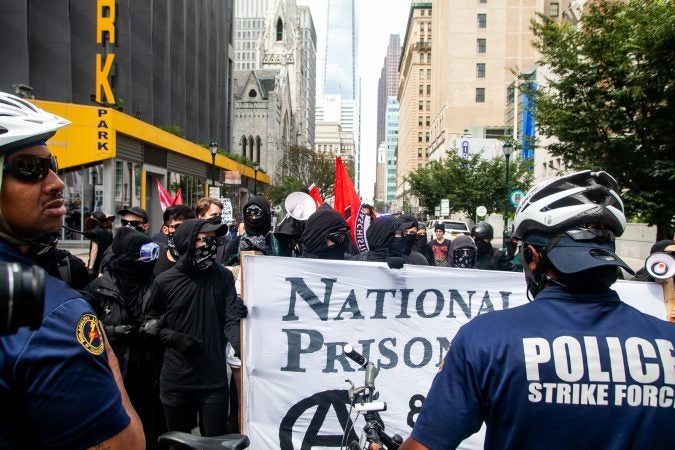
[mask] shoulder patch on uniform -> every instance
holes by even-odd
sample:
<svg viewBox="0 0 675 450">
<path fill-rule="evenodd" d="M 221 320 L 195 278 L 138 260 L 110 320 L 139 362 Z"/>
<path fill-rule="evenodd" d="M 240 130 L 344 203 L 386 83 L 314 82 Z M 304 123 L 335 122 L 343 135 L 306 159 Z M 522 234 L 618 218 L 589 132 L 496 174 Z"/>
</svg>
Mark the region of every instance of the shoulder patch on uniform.
<svg viewBox="0 0 675 450">
<path fill-rule="evenodd" d="M 97 317 L 92 314 L 83 314 L 77 324 L 75 334 L 78 341 L 87 351 L 95 355 L 101 355 L 104 350 L 104 343 L 102 335 L 99 329 L 99 323 Z"/>
</svg>

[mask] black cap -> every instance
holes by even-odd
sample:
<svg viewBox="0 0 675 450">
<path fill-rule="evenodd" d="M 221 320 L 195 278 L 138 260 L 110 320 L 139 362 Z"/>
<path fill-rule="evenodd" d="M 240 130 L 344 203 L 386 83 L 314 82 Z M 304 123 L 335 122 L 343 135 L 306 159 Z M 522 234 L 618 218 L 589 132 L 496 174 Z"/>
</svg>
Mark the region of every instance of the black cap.
<svg viewBox="0 0 675 450">
<path fill-rule="evenodd" d="M 216 236 L 221 236 L 226 234 L 229 230 L 229 226 L 223 223 L 219 224 L 214 224 L 207 221 L 203 221 L 206 222 L 199 227 L 199 232 L 215 232 Z"/>
<path fill-rule="evenodd" d="M 119 215 L 132 214 L 142 218 L 144 223 L 148 223 L 148 216 L 145 210 L 142 208 L 134 206 L 135 207 L 126 208 L 119 210 L 117 214 Z"/>
</svg>

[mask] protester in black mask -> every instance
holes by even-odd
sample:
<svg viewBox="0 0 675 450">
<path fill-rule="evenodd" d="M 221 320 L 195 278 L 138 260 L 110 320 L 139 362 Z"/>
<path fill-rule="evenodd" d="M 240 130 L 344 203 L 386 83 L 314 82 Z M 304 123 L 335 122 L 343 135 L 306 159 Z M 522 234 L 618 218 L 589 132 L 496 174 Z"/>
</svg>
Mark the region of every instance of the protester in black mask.
<svg viewBox="0 0 675 450">
<path fill-rule="evenodd" d="M 476 261 L 477 248 L 473 240 L 468 236 L 457 236 L 452 242 L 450 253 L 451 261 L 451 267 L 462 268 L 474 268 Z"/>
<path fill-rule="evenodd" d="M 163 226 L 162 235 L 165 236 L 165 245 L 160 243 L 160 255 L 155 265 L 153 272 L 155 277 L 174 266 L 179 259 L 179 255 L 176 249 L 174 238 L 175 232 L 184 221 L 195 218 L 196 214 L 192 208 L 186 205 L 173 205 L 168 207 L 163 214 L 164 225 Z"/>
<path fill-rule="evenodd" d="M 91 280 L 91 275 L 83 261 L 76 256 L 71 254 L 68 250 L 57 248 L 59 233 L 54 233 L 34 239 L 34 242 L 30 245 L 29 253 L 34 261 L 48 273 L 53 276 L 62 280 L 75 290 L 83 289 Z"/>
<path fill-rule="evenodd" d="M 322 204 L 306 221 L 302 238 L 303 249 L 301 257 L 305 258 L 309 258 L 339 260 L 343 260 L 351 238 L 351 231 L 346 221 L 339 213 L 335 211 L 327 204 Z"/>
<path fill-rule="evenodd" d="M 390 252 L 391 256 L 400 257 L 404 258 L 406 264 L 423 265 L 428 265 L 428 262 L 422 254 L 416 251 L 412 251 L 417 239 L 417 231 L 418 221 L 413 215 L 401 215 L 396 220 L 396 230 L 390 246 Z"/>
<path fill-rule="evenodd" d="M 269 202 L 263 195 L 256 195 L 245 204 L 243 208 L 243 221 L 245 229 L 245 233 L 236 237 L 229 243 L 225 252 L 223 264 L 227 266 L 239 264 L 239 256 L 241 251 L 253 251 L 258 252 L 263 255 L 279 256 L 279 246 L 278 242 L 271 232 L 271 211 Z"/>
<path fill-rule="evenodd" d="M 427 245 L 427 231 L 426 226 L 421 222 L 419 222 L 417 230 L 417 236 L 415 242 L 413 246 L 413 251 L 419 252 L 421 254 L 425 257 L 429 265 L 433 266 L 435 265 L 433 253 L 429 245 Z"/>
<path fill-rule="evenodd" d="M 159 246 L 146 235 L 127 227 L 118 229 L 111 245 L 112 253 L 106 272 L 87 285 L 82 291 L 85 297 L 92 305 L 105 330 L 109 341 L 118 358 L 122 375 L 126 376 L 126 370 L 133 347 L 135 336 L 142 322 L 142 306 L 147 300 L 152 279 L 152 271 L 159 254 Z"/>
<path fill-rule="evenodd" d="M 216 250 L 215 238 L 227 233 L 228 227 L 224 224 L 216 225 L 200 219 L 193 219 L 183 222 L 174 234 L 174 240 L 180 257 L 176 265 L 156 278 L 148 305 L 146 327 L 148 333 L 156 332 L 165 350 L 160 380 L 160 394 L 169 430 L 190 432 L 197 414 L 202 437 L 225 434 L 228 414 L 228 381 L 226 359 L 226 343 L 230 342 L 237 357 L 240 350 L 240 303 L 237 299 L 232 273 L 215 262 Z"/>
<path fill-rule="evenodd" d="M 475 269 L 490 270 L 515 271 L 515 266 L 509 261 L 513 258 L 492 247 L 491 243 L 494 234 L 492 226 L 486 222 L 480 222 L 471 228 L 471 237 L 474 239 L 477 250 Z"/>
</svg>

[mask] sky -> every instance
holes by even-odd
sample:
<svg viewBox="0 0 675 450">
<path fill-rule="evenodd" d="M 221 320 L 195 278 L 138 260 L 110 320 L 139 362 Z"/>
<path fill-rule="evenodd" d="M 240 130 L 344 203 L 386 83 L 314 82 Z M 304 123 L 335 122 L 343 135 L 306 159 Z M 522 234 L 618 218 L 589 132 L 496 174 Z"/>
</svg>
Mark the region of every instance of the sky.
<svg viewBox="0 0 675 450">
<path fill-rule="evenodd" d="M 364 201 L 372 203 L 375 178 L 377 120 L 377 94 L 378 82 L 385 57 L 390 34 L 399 34 L 403 44 L 411 0 L 356 0 L 357 24 L 359 31 L 359 74 L 361 85 L 361 183 L 357 188 Z M 321 92 L 321 84 L 323 80 L 323 61 L 326 38 L 326 24 L 327 0 L 297 0 L 297 5 L 309 5 L 317 35 L 317 93 Z"/>
</svg>

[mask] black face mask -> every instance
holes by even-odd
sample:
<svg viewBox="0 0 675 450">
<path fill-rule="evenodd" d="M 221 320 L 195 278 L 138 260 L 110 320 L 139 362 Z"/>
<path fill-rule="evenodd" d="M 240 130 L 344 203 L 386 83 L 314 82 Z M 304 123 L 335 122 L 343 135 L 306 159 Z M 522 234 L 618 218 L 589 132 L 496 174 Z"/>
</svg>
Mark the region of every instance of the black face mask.
<svg viewBox="0 0 675 450">
<path fill-rule="evenodd" d="M 167 247 L 171 255 L 174 259 L 174 260 L 178 260 L 179 256 L 178 252 L 177 252 L 174 239 L 174 233 L 169 233 L 167 236 Z"/>
<path fill-rule="evenodd" d="M 392 240 L 389 247 L 391 256 L 403 256 L 409 254 L 408 245 L 408 240 L 404 237 L 395 236 Z"/>
<path fill-rule="evenodd" d="M 485 241 L 483 241 L 479 239 L 477 239 L 475 243 L 476 243 L 477 249 L 477 256 L 480 257 L 484 255 L 491 255 L 493 251 L 493 248 L 491 244 Z"/>
<path fill-rule="evenodd" d="M 194 250 L 192 261 L 193 267 L 197 270 L 206 270 L 215 262 L 217 251 L 217 245 L 215 237 L 211 236 L 206 237 L 204 246 Z"/>
<path fill-rule="evenodd" d="M 205 220 L 208 222 L 215 225 L 219 225 L 222 224 L 222 216 L 215 216 Z"/>
<path fill-rule="evenodd" d="M 460 248 L 453 251 L 453 256 L 452 254 L 453 262 L 453 267 L 466 268 L 473 268 L 475 265 L 476 255 L 476 251 L 471 248 Z"/>
</svg>

